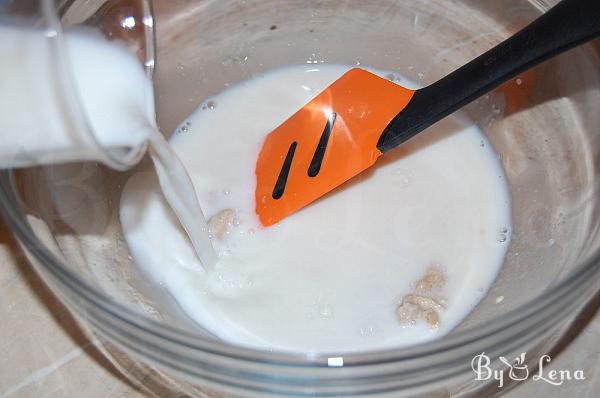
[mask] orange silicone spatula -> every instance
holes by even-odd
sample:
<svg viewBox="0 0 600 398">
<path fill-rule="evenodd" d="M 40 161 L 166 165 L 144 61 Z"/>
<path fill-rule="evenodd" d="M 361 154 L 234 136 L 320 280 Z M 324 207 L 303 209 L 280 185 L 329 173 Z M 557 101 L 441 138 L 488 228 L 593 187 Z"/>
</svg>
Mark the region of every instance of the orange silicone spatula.
<svg viewBox="0 0 600 398">
<path fill-rule="evenodd" d="M 516 34 L 484 54 L 428 87 L 416 90 L 407 89 L 359 68 L 350 70 L 273 131 L 265 139 L 256 164 L 256 212 L 263 226 L 269 226 L 310 203 L 374 164 L 378 157 L 411 138 L 433 124 L 523 71 L 551 57 L 600 35 L 600 0 L 564 0 Z"/>
</svg>

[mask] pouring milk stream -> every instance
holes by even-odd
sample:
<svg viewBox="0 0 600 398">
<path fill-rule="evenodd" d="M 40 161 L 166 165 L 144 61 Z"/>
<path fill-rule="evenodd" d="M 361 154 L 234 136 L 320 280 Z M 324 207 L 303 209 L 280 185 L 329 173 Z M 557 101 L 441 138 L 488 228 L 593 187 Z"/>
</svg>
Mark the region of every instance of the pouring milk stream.
<svg viewBox="0 0 600 398">
<path fill-rule="evenodd" d="M 209 271 L 217 259 L 211 243 L 206 222 L 187 173 L 158 130 L 155 120 L 151 83 L 135 56 L 123 47 L 89 31 L 66 32 L 61 38 L 64 49 L 66 70 L 62 70 L 53 41 L 56 35 L 43 30 L 0 24 L 0 53 L 4 54 L 0 67 L 2 86 L 0 93 L 0 130 L 3 134 L 0 149 L 0 168 L 11 168 L 77 161 L 99 161 L 107 163 L 107 153 L 120 154 L 140 154 L 133 158 L 129 155 L 122 156 L 125 164 L 131 166 L 148 146 L 165 196 L 187 233 L 203 266 Z"/>
</svg>

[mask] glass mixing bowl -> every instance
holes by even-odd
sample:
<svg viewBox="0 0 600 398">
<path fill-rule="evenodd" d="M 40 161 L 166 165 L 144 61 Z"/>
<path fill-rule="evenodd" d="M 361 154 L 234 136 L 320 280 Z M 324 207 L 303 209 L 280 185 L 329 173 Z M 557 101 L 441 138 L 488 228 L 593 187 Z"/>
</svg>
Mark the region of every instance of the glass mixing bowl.
<svg viewBox="0 0 600 398">
<path fill-rule="evenodd" d="M 236 347 L 215 337 L 184 316 L 167 292 L 151 284 L 131 260 L 118 220 L 119 193 L 131 172 L 116 172 L 96 163 L 74 164 L 2 172 L 0 183 L 0 201 L 5 218 L 45 281 L 77 317 L 83 328 L 104 340 L 103 350 L 115 364 L 149 393 L 159 396 L 232 396 L 255 397 L 347 396 L 376 397 L 428 396 L 492 396 L 508 390 L 497 388 L 497 380 L 477 381 L 470 365 L 475 355 L 485 352 L 497 367 L 499 355 L 512 358 L 525 351 L 528 363 L 536 363 L 540 355 L 551 350 L 579 311 L 599 291 L 600 261 L 600 223 L 598 199 L 600 144 L 598 109 L 600 105 L 600 45 L 596 42 L 568 52 L 516 78 L 470 105 L 465 112 L 479 124 L 502 159 L 512 195 L 513 225 L 512 242 L 504 265 L 488 295 L 456 330 L 440 340 L 408 348 L 356 354 L 289 354 Z M 542 0 L 380 1 L 171 0 L 154 2 L 156 57 L 155 84 L 158 119 L 163 132 L 170 133 L 197 106 L 225 88 L 268 69 L 290 64 L 323 63 L 366 65 L 392 70 L 423 84 L 431 83 L 517 31 L 553 4 Z M 59 10 L 64 24 L 73 23 L 72 13 L 93 6 L 94 2 L 66 1 Z M 330 367 L 331 358 L 343 357 L 344 367 Z M 151 167 L 146 159 L 134 171 Z"/>
</svg>

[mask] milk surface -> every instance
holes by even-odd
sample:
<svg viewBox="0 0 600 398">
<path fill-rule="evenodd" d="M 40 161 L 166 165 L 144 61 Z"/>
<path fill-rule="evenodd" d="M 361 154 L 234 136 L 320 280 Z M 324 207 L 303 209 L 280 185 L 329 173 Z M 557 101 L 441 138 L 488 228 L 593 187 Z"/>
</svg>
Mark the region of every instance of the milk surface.
<svg viewBox="0 0 600 398">
<path fill-rule="evenodd" d="M 480 130 L 469 121 L 453 115 L 380 159 L 374 167 L 318 201 L 267 229 L 260 226 L 254 210 L 255 164 L 262 140 L 268 133 L 351 67 L 331 65 L 303 65 L 274 70 L 234 86 L 204 104 L 183 123 L 170 142 L 189 172 L 204 213 L 207 217 L 232 208 L 237 214 L 225 238 L 212 240 L 220 259 L 213 272 L 206 272 L 201 266 L 186 235 L 171 212 L 152 172 L 137 174 L 126 185 L 121 202 L 121 220 L 128 245 L 138 266 L 158 285 L 167 290 L 191 318 L 208 331 L 229 342 L 251 347 L 304 352 L 359 351 L 412 345 L 443 336 L 460 323 L 486 293 L 501 266 L 508 247 L 511 229 L 509 192 L 498 157 Z M 444 302 L 439 327 L 433 329 L 421 320 L 403 326 L 396 313 L 401 300 L 415 290 L 415 283 L 432 266 L 444 271 L 446 284 L 435 292 Z M 398 76 L 392 76 L 405 87 L 412 84 Z M 385 77 L 390 73 L 373 71 Z"/>
</svg>

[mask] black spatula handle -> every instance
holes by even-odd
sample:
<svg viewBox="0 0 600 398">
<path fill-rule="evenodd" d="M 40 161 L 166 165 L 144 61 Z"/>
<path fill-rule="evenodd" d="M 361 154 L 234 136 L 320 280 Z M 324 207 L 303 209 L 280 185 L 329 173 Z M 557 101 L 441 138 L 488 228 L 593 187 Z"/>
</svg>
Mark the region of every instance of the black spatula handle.
<svg viewBox="0 0 600 398">
<path fill-rule="evenodd" d="M 564 0 L 522 30 L 482 55 L 428 87 L 416 91 L 408 106 L 391 121 L 382 134 L 376 147 L 384 153 L 411 138 L 416 134 L 524 71 L 543 61 L 571 48 L 600 36 L 600 0 Z"/>
</svg>

